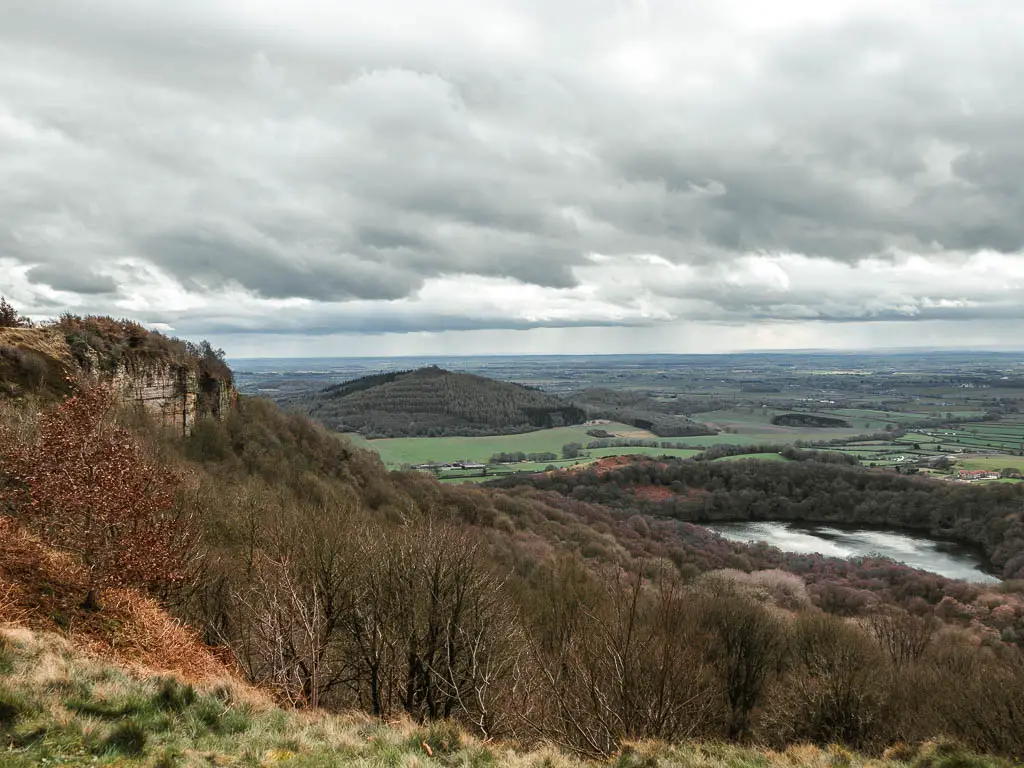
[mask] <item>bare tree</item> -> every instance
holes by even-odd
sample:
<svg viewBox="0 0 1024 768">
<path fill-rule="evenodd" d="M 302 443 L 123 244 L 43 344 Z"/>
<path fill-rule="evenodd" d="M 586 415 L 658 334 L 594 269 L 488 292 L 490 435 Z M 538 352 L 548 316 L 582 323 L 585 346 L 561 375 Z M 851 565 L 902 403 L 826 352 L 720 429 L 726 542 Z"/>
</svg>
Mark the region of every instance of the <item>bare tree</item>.
<svg viewBox="0 0 1024 768">
<path fill-rule="evenodd" d="M 533 684 L 532 705 L 523 708 L 519 717 L 534 735 L 586 755 L 606 756 L 616 751 L 624 741 L 651 738 L 678 740 L 692 735 L 707 723 L 712 707 L 711 689 L 695 634 L 695 616 L 689 596 L 674 573 L 664 572 L 651 584 L 642 577 L 641 570 L 628 576 L 620 572 L 608 574 L 597 585 L 588 585 L 585 608 L 579 608 L 556 592 L 552 594 L 551 624 L 541 627 L 531 643 L 531 666 L 539 671 Z M 571 577 L 562 576 L 558 581 L 571 583 Z"/>
<path fill-rule="evenodd" d="M 894 667 L 898 670 L 921 658 L 930 644 L 935 633 L 936 623 L 933 616 L 916 616 L 892 606 L 872 613 L 868 620 L 868 627 L 883 651 L 888 656 Z"/>
<path fill-rule="evenodd" d="M 766 607 L 743 595 L 728 583 L 709 583 L 702 594 L 698 623 L 704 635 L 705 657 L 709 660 L 719 677 L 730 713 L 727 729 L 728 738 L 741 739 L 750 735 L 752 711 L 761 703 L 770 681 L 781 669 L 786 643 L 786 629 L 783 621 Z"/>
<path fill-rule="evenodd" d="M 235 589 L 234 598 L 245 612 L 233 642 L 250 677 L 275 688 L 281 698 L 296 706 L 322 706 L 336 690 L 351 682 L 353 673 L 343 628 L 351 599 L 348 581 L 353 563 L 346 509 L 303 506 L 285 511 L 285 517 L 272 526 L 252 558 L 244 581 Z"/>
<path fill-rule="evenodd" d="M 792 664 L 788 674 L 778 687 L 770 706 L 766 731 L 777 745 L 803 741 L 821 744 L 841 743 L 863 748 L 886 741 L 884 704 L 890 697 L 890 684 L 885 657 L 861 627 L 825 613 L 812 612 L 801 615 L 795 621 L 790 648 Z"/>
</svg>

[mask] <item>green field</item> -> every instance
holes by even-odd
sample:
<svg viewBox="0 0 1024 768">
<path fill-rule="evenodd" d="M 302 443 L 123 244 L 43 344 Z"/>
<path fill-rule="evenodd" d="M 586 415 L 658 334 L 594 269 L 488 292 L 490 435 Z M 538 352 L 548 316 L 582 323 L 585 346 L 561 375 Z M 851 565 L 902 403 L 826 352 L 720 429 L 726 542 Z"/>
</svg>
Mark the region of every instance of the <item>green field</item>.
<svg viewBox="0 0 1024 768">
<path fill-rule="evenodd" d="M 583 463 L 602 457 L 632 454 L 689 458 L 710 446 L 725 444 L 743 445 L 786 444 L 798 441 L 823 441 L 883 430 L 885 424 L 901 424 L 909 429 L 922 414 L 853 408 L 821 412 L 847 419 L 854 427 L 847 429 L 794 428 L 771 425 L 770 418 L 781 411 L 772 408 L 738 407 L 695 415 L 696 420 L 728 429 L 716 435 L 670 438 L 659 438 L 651 433 L 619 422 L 599 427 L 618 436 L 685 444 L 691 448 L 613 447 L 588 450 L 584 448 L 578 461 Z M 855 456 L 865 465 L 890 466 L 900 464 L 899 457 L 911 461 L 962 450 L 965 454 L 990 453 L 982 456 L 966 455 L 956 461 L 956 467 L 968 469 L 999 469 L 1013 467 L 1024 471 L 1024 457 L 1017 456 L 1024 444 L 1024 421 L 1015 416 L 1003 421 L 959 424 L 910 433 L 890 441 L 865 441 L 827 448 Z M 466 461 L 487 463 L 493 454 L 514 452 L 533 453 L 549 452 L 561 456 L 562 445 L 575 442 L 585 445 L 595 439 L 586 432 L 594 428 L 580 425 L 512 435 L 479 437 L 405 438 L 368 440 L 358 435 L 347 435 L 355 444 L 376 451 L 390 469 L 424 463 Z M 560 460 L 549 462 L 528 462 L 490 467 L 486 476 L 447 474 L 441 478 L 450 481 L 480 481 L 508 472 L 541 472 L 552 464 L 558 467 L 570 466 L 578 462 Z M 722 460 L 759 459 L 777 461 L 783 457 L 770 453 L 728 457 Z"/>
<path fill-rule="evenodd" d="M 686 442 L 696 445 L 707 446 L 722 444 L 793 443 L 799 440 L 808 441 L 821 441 L 839 438 L 848 438 L 871 432 L 884 430 L 885 422 L 878 419 L 850 418 L 835 411 L 798 411 L 833 418 L 842 418 L 851 424 L 851 428 L 802 428 L 779 426 L 771 423 L 771 419 L 777 415 L 794 411 L 751 406 L 717 410 L 695 414 L 693 420 L 714 425 L 725 431 L 717 435 L 686 438 Z"/>
<path fill-rule="evenodd" d="M 562 445 L 575 442 L 585 445 L 595 439 L 585 433 L 594 427 L 572 426 L 511 435 L 478 437 L 401 438 L 367 440 L 359 435 L 349 434 L 345 435 L 355 444 L 378 452 L 385 463 L 390 467 L 412 464 L 466 460 L 476 462 L 487 462 L 493 454 L 504 452 L 542 453 L 549 452 L 561 455 Z M 683 438 L 659 438 L 649 432 L 624 424 L 611 423 L 599 427 L 607 431 L 632 438 L 676 442 L 691 442 Z M 653 452 L 658 454 L 673 453 L 672 449 L 636 448 L 595 449 L 591 454 L 598 456 Z"/>
<path fill-rule="evenodd" d="M 789 461 L 786 458 L 778 453 L 754 453 L 748 454 L 721 457 L 713 460 L 718 462 L 727 461 L 752 460 L 769 461 Z"/>
<path fill-rule="evenodd" d="M 697 449 L 658 448 L 648 447 L 619 447 L 614 448 L 588 449 L 583 451 L 585 455 L 594 458 L 622 455 L 670 456 L 681 458 L 689 458 L 701 452 Z M 682 440 L 681 438 L 672 441 Z"/>
<path fill-rule="evenodd" d="M 1004 455 L 995 456 L 975 457 L 959 459 L 956 464 L 960 468 L 970 470 L 1000 470 L 1006 468 L 1013 468 L 1024 473 L 1024 457 Z"/>
</svg>

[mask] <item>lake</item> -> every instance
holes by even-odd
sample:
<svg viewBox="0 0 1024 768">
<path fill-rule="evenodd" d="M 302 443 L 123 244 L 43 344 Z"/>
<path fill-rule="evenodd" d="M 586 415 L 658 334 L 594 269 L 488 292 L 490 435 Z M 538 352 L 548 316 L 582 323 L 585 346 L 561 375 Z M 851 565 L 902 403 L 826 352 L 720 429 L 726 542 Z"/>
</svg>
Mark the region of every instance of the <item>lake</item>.
<svg viewBox="0 0 1024 768">
<path fill-rule="evenodd" d="M 841 558 L 883 556 L 912 567 L 932 572 L 945 577 L 983 583 L 997 583 L 999 579 L 984 572 L 982 559 L 969 549 L 948 541 L 940 541 L 900 532 L 860 529 L 842 529 L 824 525 L 799 525 L 782 522 L 745 522 L 741 523 L 725 523 L 705 526 L 729 540 L 747 542 L 754 541 L 767 543 L 784 551 Z"/>
</svg>

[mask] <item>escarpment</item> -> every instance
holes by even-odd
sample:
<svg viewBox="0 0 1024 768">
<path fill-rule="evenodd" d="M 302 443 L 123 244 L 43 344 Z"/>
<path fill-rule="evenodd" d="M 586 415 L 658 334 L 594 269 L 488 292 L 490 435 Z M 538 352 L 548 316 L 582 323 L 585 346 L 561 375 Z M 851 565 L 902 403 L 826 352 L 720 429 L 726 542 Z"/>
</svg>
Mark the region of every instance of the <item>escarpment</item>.
<svg viewBox="0 0 1024 768">
<path fill-rule="evenodd" d="M 88 381 L 112 385 L 126 405 L 142 408 L 166 426 L 183 435 L 188 435 L 197 419 L 207 415 L 221 419 L 238 399 L 232 375 L 221 354 L 205 343 L 196 345 L 149 331 L 138 324 L 106 318 L 81 318 L 66 316 L 52 325 L 32 328 L 0 328 L 0 395 L 19 397 L 33 395 L 44 398 L 63 395 L 75 388 L 76 382 Z"/>
</svg>

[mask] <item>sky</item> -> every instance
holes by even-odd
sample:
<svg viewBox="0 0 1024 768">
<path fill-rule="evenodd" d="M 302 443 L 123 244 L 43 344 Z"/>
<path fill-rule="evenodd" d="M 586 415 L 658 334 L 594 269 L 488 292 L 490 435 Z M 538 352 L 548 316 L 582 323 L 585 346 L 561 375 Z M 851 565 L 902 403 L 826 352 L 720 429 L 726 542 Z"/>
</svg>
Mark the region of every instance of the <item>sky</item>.
<svg viewBox="0 0 1024 768">
<path fill-rule="evenodd" d="M 304 0 L 0 0 L 0 294 L 36 320 L 69 311 L 128 317 L 186 339 L 208 338 L 233 357 L 554 353 L 722 352 L 760 349 L 928 347 L 1024 349 L 1024 56 L 1024 4 L 1016 0 L 452 0 L 378 0 L 368 3 Z"/>
</svg>

